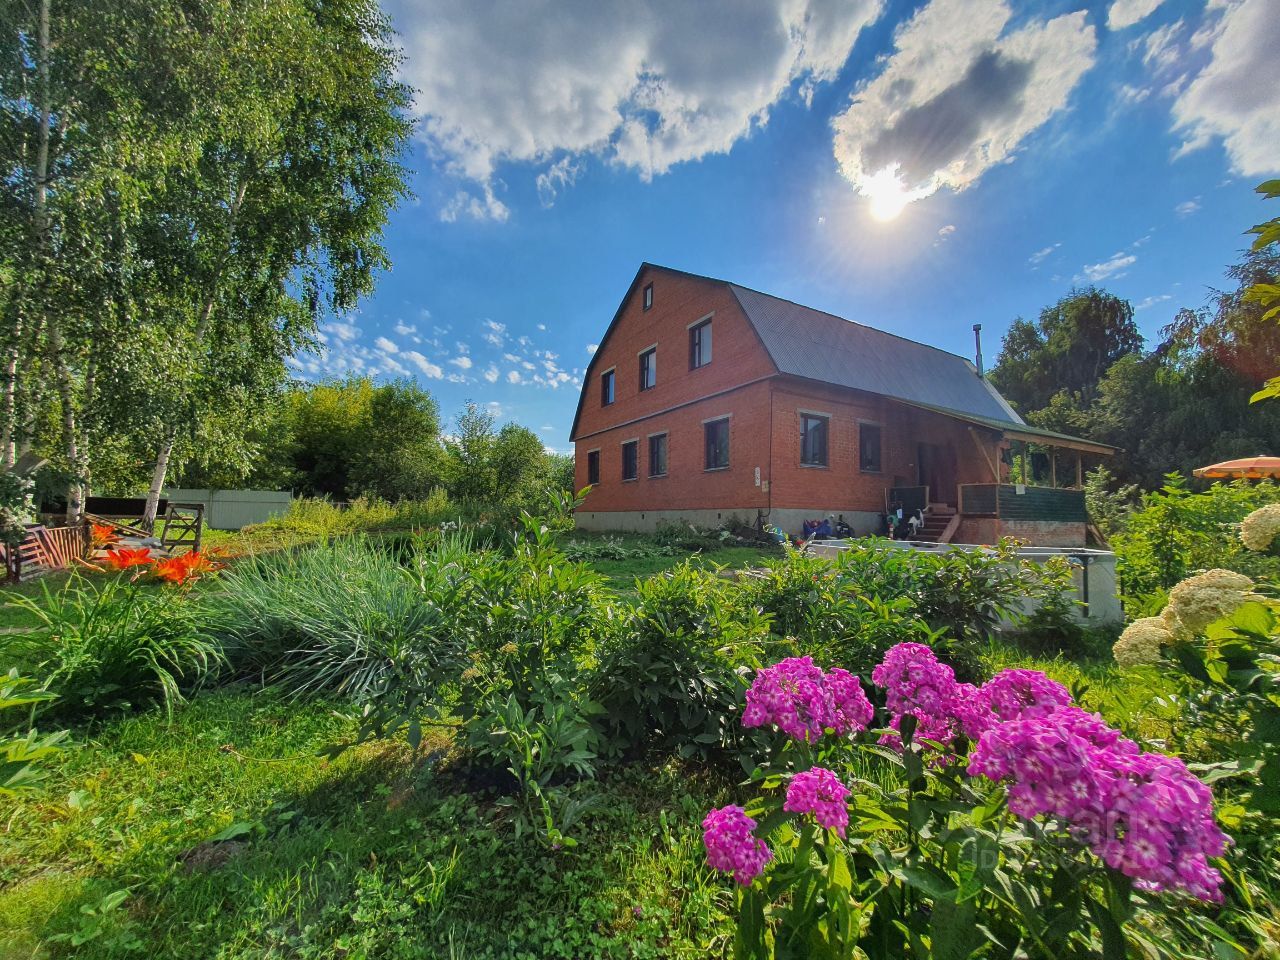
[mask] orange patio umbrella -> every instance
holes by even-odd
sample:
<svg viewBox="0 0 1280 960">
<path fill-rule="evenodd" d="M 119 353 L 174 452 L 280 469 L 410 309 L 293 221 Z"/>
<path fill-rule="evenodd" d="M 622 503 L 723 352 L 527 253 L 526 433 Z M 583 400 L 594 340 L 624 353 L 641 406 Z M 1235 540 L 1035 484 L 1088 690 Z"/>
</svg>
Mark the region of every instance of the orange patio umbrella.
<svg viewBox="0 0 1280 960">
<path fill-rule="evenodd" d="M 1280 479 L 1280 457 L 1268 456 L 1257 456 L 1226 461 L 1195 469 L 1193 473 L 1196 477 L 1207 478 L 1236 478 L 1259 479 L 1267 478 Z"/>
</svg>

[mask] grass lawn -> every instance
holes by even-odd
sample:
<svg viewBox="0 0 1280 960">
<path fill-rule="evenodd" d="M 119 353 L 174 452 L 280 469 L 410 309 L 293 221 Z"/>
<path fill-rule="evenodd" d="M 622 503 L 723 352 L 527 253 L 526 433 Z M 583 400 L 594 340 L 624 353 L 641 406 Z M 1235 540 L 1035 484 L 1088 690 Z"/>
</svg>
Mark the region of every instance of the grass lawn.
<svg viewBox="0 0 1280 960">
<path fill-rule="evenodd" d="M 0 584 L 0 630 L 8 630 L 33 626 L 35 622 L 33 615 L 27 610 L 10 602 L 11 598 L 22 596 L 33 598 L 41 597 L 46 586 L 53 591 L 59 590 L 72 575 L 66 571 L 56 571 L 36 579 L 15 584 Z"/>
<path fill-rule="evenodd" d="M 607 579 L 610 586 L 622 592 L 633 592 L 636 579 L 655 575 L 687 559 L 690 555 L 660 556 L 635 557 L 617 560 L 602 559 L 589 561 L 589 565 Z M 734 569 L 756 565 L 779 554 L 766 546 L 730 546 L 703 553 L 692 554 L 693 563 L 701 567 L 721 566 Z"/>
<path fill-rule="evenodd" d="M 731 895 L 703 864 L 699 820 L 724 790 L 690 768 L 636 766 L 610 772 L 591 811 L 573 832 L 580 846 L 553 852 L 530 840 L 514 841 L 507 812 L 488 794 L 470 792 L 449 766 L 447 738 L 424 743 L 425 761 L 415 766 L 403 744 L 368 746 L 326 763 L 314 752 L 350 733 L 350 724 L 319 703 L 291 704 L 267 692 L 219 692 L 198 697 L 169 722 L 157 711 L 80 735 L 81 749 L 69 752 L 42 798 L 21 800 L 8 814 L 0 842 L 0 957 L 298 957 L 705 957 L 725 954 Z M 40 946 L 54 936 L 52 954 Z"/>
</svg>

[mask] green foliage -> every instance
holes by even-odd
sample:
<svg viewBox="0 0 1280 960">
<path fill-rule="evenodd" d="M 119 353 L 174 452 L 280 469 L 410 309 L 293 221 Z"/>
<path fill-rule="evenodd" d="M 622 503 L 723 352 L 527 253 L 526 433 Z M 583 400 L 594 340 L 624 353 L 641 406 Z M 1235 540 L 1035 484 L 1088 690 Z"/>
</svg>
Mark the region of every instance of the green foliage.
<svg viewBox="0 0 1280 960">
<path fill-rule="evenodd" d="M 217 591 L 204 600 L 204 609 L 233 666 L 239 673 L 262 676 L 296 696 L 332 693 L 346 694 L 360 703 L 406 687 L 436 691 L 456 669 L 458 649 L 449 624 L 457 603 L 457 586 L 445 577 L 432 580 L 430 593 L 425 593 L 388 549 L 374 541 L 359 537 L 341 539 L 317 547 L 248 557 L 235 564 L 224 576 Z"/>
<path fill-rule="evenodd" d="M 1021 560 L 1012 541 L 1002 541 L 993 549 L 928 552 L 899 548 L 888 541 L 851 541 L 849 548 L 829 559 L 789 553 L 783 559 L 765 563 L 765 576 L 752 584 L 755 601 L 774 618 L 774 631 L 800 638 L 804 649 L 855 671 L 867 671 L 886 649 L 899 641 L 929 642 L 965 678 L 976 676 L 981 651 L 1004 620 L 1019 621 L 1025 603 L 1055 596 L 1065 588 L 1069 574 L 1064 562 L 1056 559 L 1043 564 Z"/>
<path fill-rule="evenodd" d="M 1261 318 L 1262 322 L 1275 321 L 1280 324 L 1280 278 L 1261 279 L 1245 292 L 1244 299 L 1256 304 L 1264 311 Z M 1252 246 L 1253 251 L 1259 252 L 1280 243 L 1280 216 L 1269 221 L 1254 226 L 1249 232 L 1257 235 Z M 1260 390 L 1251 397 L 1252 402 L 1280 396 L 1280 376 L 1272 376 Z M 1259 185 L 1255 191 L 1269 199 L 1280 197 L 1280 180 L 1270 180 Z"/>
<path fill-rule="evenodd" d="M 408 379 L 377 385 L 368 377 L 350 377 L 343 380 L 294 385 L 285 396 L 285 411 L 281 428 L 281 453 L 305 494 L 343 499 L 364 496 L 393 500 L 423 498 L 442 481 L 439 410 L 430 394 Z"/>
<path fill-rule="evenodd" d="M 1131 304 L 1094 287 L 1073 291 L 1057 303 L 1042 310 L 1036 325 L 1020 319 L 1013 323 L 1003 340 L 1000 354 L 990 374 L 991 382 L 1023 413 L 1047 407 L 1056 393 L 1079 398 L 1086 407 L 1092 402 L 1104 372 L 1121 357 L 1140 352 L 1143 342 L 1134 320 Z"/>
<path fill-rule="evenodd" d="M 1124 529 L 1127 519 L 1139 500 L 1139 489 L 1136 484 L 1116 485 L 1114 474 L 1103 464 L 1085 474 L 1084 492 L 1087 512 L 1090 520 L 1097 526 L 1104 536 L 1108 538 Z"/>
<path fill-rule="evenodd" d="M 611 748 L 616 753 L 629 753 L 655 744 L 690 758 L 737 746 L 742 732 L 731 716 L 746 690 L 748 670 L 760 667 L 769 643 L 769 622 L 741 586 L 686 562 L 637 584 L 636 605 L 602 652 L 592 683 L 593 697 L 600 702 Z"/>
<path fill-rule="evenodd" d="M 94 582 L 75 574 L 55 590 L 45 586 L 38 599 L 18 594 L 10 601 L 26 610 L 36 625 L 0 639 L 0 652 L 32 674 L 43 678 L 43 687 L 59 698 L 45 709 L 62 716 L 91 716 L 102 711 L 162 701 L 167 713 L 184 701 L 183 691 L 192 689 L 223 661 L 220 645 L 208 633 L 193 603 L 180 591 L 144 586 L 120 576 Z"/>
<path fill-rule="evenodd" d="M 341 507 L 323 498 L 300 497 L 293 500 L 285 513 L 246 529 L 250 532 L 261 530 L 275 530 L 299 534 L 307 538 L 320 539 L 353 534 L 386 531 L 414 531 L 436 526 L 457 519 L 462 511 L 450 502 L 445 492 L 437 487 L 421 500 L 403 500 L 393 503 L 375 498 L 361 498 Z"/>
<path fill-rule="evenodd" d="M 1179 474 L 1169 474 L 1164 488 L 1144 495 L 1141 506 L 1128 517 L 1124 530 L 1112 537 L 1126 610 L 1132 614 L 1145 597 L 1168 589 L 1197 570 L 1221 567 L 1252 575 L 1280 572 L 1275 558 L 1245 550 L 1233 528 L 1251 511 L 1267 503 L 1280 502 L 1280 487 L 1270 481 L 1211 484 L 1203 493 L 1193 493 Z"/>
<path fill-rule="evenodd" d="M 31 523 L 33 518 L 31 493 L 34 482 L 8 471 L 0 471 L 0 546 L 17 546 L 26 535 L 26 524 Z"/>
<path fill-rule="evenodd" d="M 29 707 L 55 699 L 55 695 L 39 688 L 33 680 L 19 676 L 16 667 L 0 680 L 0 798 L 12 800 L 21 794 L 36 791 L 49 774 L 44 765 L 48 759 L 59 752 L 67 735 L 65 731 L 42 735 L 35 728 L 28 728 L 12 719 L 11 712 L 16 708 Z"/>
</svg>

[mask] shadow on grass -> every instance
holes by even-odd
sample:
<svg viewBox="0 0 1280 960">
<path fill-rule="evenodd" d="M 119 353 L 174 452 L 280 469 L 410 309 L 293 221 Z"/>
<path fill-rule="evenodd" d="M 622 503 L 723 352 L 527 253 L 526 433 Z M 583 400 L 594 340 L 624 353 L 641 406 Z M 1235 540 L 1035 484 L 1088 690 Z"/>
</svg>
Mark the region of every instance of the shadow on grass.
<svg viewBox="0 0 1280 960">
<path fill-rule="evenodd" d="M 51 911 L 40 935 L 74 937 L 51 944 L 51 955 L 95 958 L 146 954 L 189 957 L 603 957 L 640 955 L 705 957 L 720 952 L 726 907 L 724 886 L 703 867 L 697 825 L 717 788 L 686 770 L 636 766 L 615 771 L 605 781 L 573 788 L 601 795 L 591 814 L 573 831 L 579 847 L 551 850 L 529 834 L 517 842 L 509 815 L 489 792 L 460 792 L 461 779 L 438 772 L 430 761 L 413 766 L 403 744 L 366 745 L 334 763 L 331 774 L 310 789 L 275 794 L 273 801 L 238 811 L 234 830 L 208 831 L 199 842 L 125 858 L 84 880 Z M 110 906 L 120 889 L 130 892 L 121 904 Z"/>
</svg>

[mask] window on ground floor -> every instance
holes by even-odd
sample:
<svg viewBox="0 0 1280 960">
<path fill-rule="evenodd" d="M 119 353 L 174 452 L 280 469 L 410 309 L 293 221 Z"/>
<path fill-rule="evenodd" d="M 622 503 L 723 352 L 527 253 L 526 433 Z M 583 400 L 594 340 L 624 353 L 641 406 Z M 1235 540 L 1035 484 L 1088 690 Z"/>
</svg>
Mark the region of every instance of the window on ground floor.
<svg viewBox="0 0 1280 960">
<path fill-rule="evenodd" d="M 633 440 L 622 443 L 622 477 L 623 481 L 636 480 L 638 476 L 638 440 Z"/>
<path fill-rule="evenodd" d="M 704 424 L 705 450 L 705 469 L 710 470 L 727 468 L 729 464 L 730 448 L 730 419 L 726 417 L 721 419 L 710 421 Z"/>
<path fill-rule="evenodd" d="M 587 481 L 588 485 L 597 485 L 600 481 L 600 450 L 588 451 L 587 458 Z"/>
<path fill-rule="evenodd" d="M 800 461 L 802 465 L 813 466 L 828 466 L 829 417 L 815 414 L 801 414 L 801 442 Z"/>
<path fill-rule="evenodd" d="M 649 458 L 648 465 L 650 477 L 659 477 L 667 475 L 667 433 L 654 435 L 649 437 Z"/>
<path fill-rule="evenodd" d="M 880 472 L 882 468 L 882 431 L 879 425 L 862 422 L 859 426 L 859 453 L 860 471 L 865 472 Z"/>
</svg>

